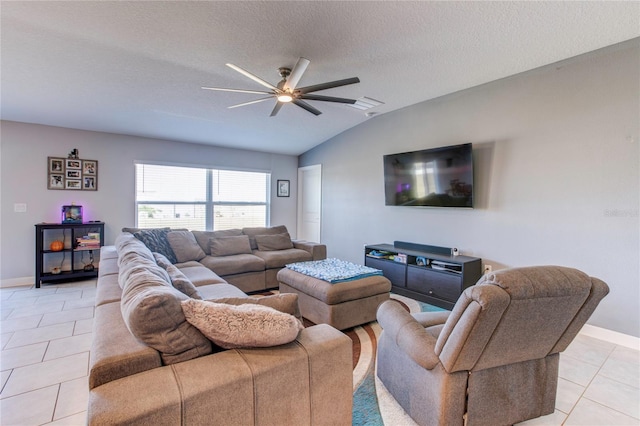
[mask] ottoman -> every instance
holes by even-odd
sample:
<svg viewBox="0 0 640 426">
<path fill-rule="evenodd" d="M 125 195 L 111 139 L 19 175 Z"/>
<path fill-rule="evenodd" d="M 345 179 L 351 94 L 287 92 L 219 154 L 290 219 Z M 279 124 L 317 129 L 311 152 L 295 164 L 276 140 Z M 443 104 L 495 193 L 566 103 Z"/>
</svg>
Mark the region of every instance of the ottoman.
<svg viewBox="0 0 640 426">
<path fill-rule="evenodd" d="M 389 280 L 381 275 L 371 276 L 334 284 L 285 268 L 278 272 L 277 276 L 280 293 L 297 293 L 301 315 L 316 324 L 325 323 L 330 325 L 337 329 L 342 330 L 373 321 L 375 320 L 378 306 L 390 297 L 391 284 Z"/>
</svg>

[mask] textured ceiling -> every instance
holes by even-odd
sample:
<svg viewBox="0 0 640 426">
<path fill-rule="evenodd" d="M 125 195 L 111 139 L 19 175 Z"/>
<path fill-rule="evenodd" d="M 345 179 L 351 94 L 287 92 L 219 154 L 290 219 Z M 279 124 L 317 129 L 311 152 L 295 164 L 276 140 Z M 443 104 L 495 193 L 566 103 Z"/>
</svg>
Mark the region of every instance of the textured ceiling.
<svg viewBox="0 0 640 426">
<path fill-rule="evenodd" d="M 317 117 L 293 105 L 285 105 L 276 117 L 268 117 L 275 102 L 269 101 L 229 110 L 228 106 L 256 99 L 261 95 L 200 90 L 201 85 L 259 90 L 264 88 L 224 65 L 229 61 L 274 84 L 279 80 L 278 67 L 292 67 L 301 55 L 311 60 L 299 86 L 358 76 L 362 83 L 315 93 L 356 99 L 365 96 L 385 103 L 369 111 L 381 114 L 640 36 L 640 2 L 411 2 L 323 1 L 285 2 L 263 1 L 165 2 L 127 1 L 19 2 L 3 1 L 0 7 L 1 31 L 1 119 L 297 155 L 368 119 L 364 112 L 341 104 L 309 101 L 324 114 Z"/>
</svg>

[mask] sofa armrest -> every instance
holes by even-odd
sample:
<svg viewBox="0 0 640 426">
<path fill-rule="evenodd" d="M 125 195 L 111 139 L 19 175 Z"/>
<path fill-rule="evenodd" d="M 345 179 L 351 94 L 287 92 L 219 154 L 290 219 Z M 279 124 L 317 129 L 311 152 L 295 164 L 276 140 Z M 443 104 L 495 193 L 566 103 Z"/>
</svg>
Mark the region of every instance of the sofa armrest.
<svg viewBox="0 0 640 426">
<path fill-rule="evenodd" d="M 385 334 L 403 351 L 418 364 L 424 368 L 430 370 L 437 366 L 441 362 L 435 352 L 436 339 L 426 332 L 425 328 L 408 312 L 397 302 L 391 300 L 383 302 L 379 307 L 377 313 L 377 319 Z"/>
<path fill-rule="evenodd" d="M 327 255 L 326 249 L 326 245 L 302 240 L 291 240 L 295 248 L 304 250 L 308 252 L 312 255 L 312 260 L 321 260 L 326 259 Z"/>
</svg>

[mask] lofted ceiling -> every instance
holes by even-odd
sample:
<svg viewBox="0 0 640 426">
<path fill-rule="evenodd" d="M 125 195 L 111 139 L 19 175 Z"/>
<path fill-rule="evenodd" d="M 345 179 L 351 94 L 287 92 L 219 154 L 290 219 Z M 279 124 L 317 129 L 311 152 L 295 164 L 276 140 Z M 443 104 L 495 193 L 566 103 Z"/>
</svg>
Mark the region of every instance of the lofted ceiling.
<svg viewBox="0 0 640 426">
<path fill-rule="evenodd" d="M 342 104 L 308 101 L 324 114 L 315 116 L 289 103 L 274 117 L 269 117 L 275 101 L 267 101 L 233 109 L 226 107 L 256 99 L 261 95 L 201 90 L 201 85 L 264 91 L 262 86 L 224 65 L 231 62 L 276 85 L 279 80 L 278 67 L 293 67 L 300 56 L 311 60 L 299 87 L 357 76 L 361 83 L 315 93 L 357 99 L 365 96 L 384 103 L 367 111 L 374 116 L 515 74 L 640 36 L 640 2 L 554 2 L 310 1 L 290 2 L 268 1 L 57 1 L 53 2 L 3 1 L 0 7 L 1 29 L 1 119 L 285 154 L 298 155 L 344 131 L 371 118 L 362 111 Z"/>
</svg>

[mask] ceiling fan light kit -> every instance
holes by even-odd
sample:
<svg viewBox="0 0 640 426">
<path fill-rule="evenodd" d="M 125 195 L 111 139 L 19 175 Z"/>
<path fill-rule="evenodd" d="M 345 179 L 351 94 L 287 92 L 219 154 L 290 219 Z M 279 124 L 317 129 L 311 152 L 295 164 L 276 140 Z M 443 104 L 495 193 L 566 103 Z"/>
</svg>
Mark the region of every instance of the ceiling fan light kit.
<svg viewBox="0 0 640 426">
<path fill-rule="evenodd" d="M 202 89 L 218 91 L 269 95 L 259 99 L 230 106 L 227 108 L 234 108 L 254 104 L 275 98 L 277 102 L 269 116 L 275 116 L 285 103 L 292 103 L 317 116 L 323 113 L 304 100 L 331 102 L 352 105 L 356 104 L 358 100 L 352 99 L 312 94 L 311 93 L 352 84 L 360 83 L 359 78 L 355 77 L 298 88 L 296 88 L 310 62 L 307 58 L 300 57 L 292 70 L 282 66 L 278 71 L 282 79 L 276 86 L 245 70 L 235 65 L 228 63 L 226 65 L 270 90 L 264 91 L 210 87 L 202 87 Z"/>
</svg>

